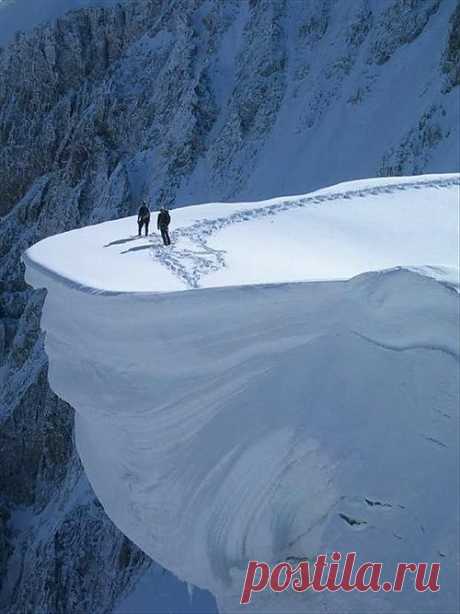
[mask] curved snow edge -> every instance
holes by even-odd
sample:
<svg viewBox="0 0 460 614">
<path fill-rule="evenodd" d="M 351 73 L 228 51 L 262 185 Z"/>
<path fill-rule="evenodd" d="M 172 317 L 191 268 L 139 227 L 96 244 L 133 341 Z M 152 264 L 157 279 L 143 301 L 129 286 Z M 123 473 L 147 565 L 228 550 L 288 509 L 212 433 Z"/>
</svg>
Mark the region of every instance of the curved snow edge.
<svg viewBox="0 0 460 614">
<path fill-rule="evenodd" d="M 178 577 L 213 592 L 223 611 L 234 611 L 247 558 L 274 561 L 338 548 L 344 551 L 351 538 L 366 561 L 379 549 L 391 563 L 422 552 L 428 558 L 438 547 L 442 552 L 455 529 L 449 510 L 457 449 L 451 424 L 458 395 L 458 295 L 425 275 L 398 267 L 391 270 L 362 273 L 352 281 L 224 287 L 213 293 L 170 293 L 144 300 L 132 295 L 105 297 L 74 291 L 50 280 L 42 319 L 52 389 L 76 409 L 76 445 L 91 484 L 113 522 L 147 554 Z M 358 533 L 343 521 L 343 514 L 364 521 Z M 444 573 L 454 575 L 456 568 L 446 557 Z M 402 482 L 392 479 L 396 468 L 405 472 Z M 384 468 L 377 481 L 369 466 Z M 426 502 L 426 483 L 436 494 Z M 365 498 L 386 504 L 370 507 Z M 296 611 L 289 603 L 283 603 L 283 611 Z M 391 538 L 388 529 L 406 539 Z M 439 537 L 435 527 L 447 527 Z M 447 611 L 443 601 L 436 611 Z M 151 326 L 153 317 L 162 327 Z M 419 523 L 427 529 L 421 537 Z"/>
<path fill-rule="evenodd" d="M 460 186 L 460 175 L 425 175 L 420 178 L 383 178 L 378 183 L 375 179 L 349 182 L 303 195 L 273 199 L 252 203 L 240 203 L 236 208 L 228 203 L 229 209 L 223 211 L 221 205 L 211 203 L 176 210 L 187 214 L 175 231 L 176 241 L 192 242 L 200 249 L 209 252 L 209 258 L 199 257 L 190 270 L 180 260 L 182 252 L 189 258 L 188 250 L 182 247 L 177 254 L 165 254 L 151 243 L 153 260 L 182 283 L 148 288 L 142 283 L 138 286 L 132 284 L 128 287 L 114 279 L 107 280 L 94 278 L 90 275 L 76 275 L 74 271 L 57 266 L 60 260 L 60 254 L 68 244 L 67 252 L 75 242 L 75 231 L 83 241 L 85 228 L 45 239 L 26 250 L 22 257 L 24 264 L 45 275 L 86 293 L 114 296 L 125 293 L 153 295 L 212 287 L 235 287 L 260 284 L 345 280 L 367 271 L 383 270 L 397 266 L 411 267 L 455 287 L 459 285 L 455 259 L 432 258 L 428 252 L 424 258 L 423 252 L 411 258 L 394 258 L 389 262 L 368 262 L 354 270 L 331 269 L 326 272 L 304 270 L 304 275 L 277 275 L 272 279 L 263 276 L 259 279 L 244 275 L 214 280 L 209 283 L 200 283 L 207 274 L 225 268 L 225 262 L 214 246 L 208 246 L 208 239 L 217 232 L 239 223 L 272 216 L 279 213 L 314 207 L 332 202 L 360 200 L 364 197 L 384 196 L 407 190 L 444 189 Z M 193 209 L 202 215 L 204 209 L 211 211 L 211 216 L 194 218 Z M 107 222 L 96 226 L 101 228 L 114 222 Z M 142 246 L 129 251 L 148 248 Z M 130 274 L 125 266 L 123 274 Z M 53 243 L 55 238 L 59 238 L 58 243 Z M 69 233 L 69 243 L 65 237 Z"/>
<path fill-rule="evenodd" d="M 452 267 L 443 267 L 427 265 L 419 266 L 400 266 L 363 272 L 349 278 L 339 278 L 311 279 L 303 281 L 292 281 L 268 283 L 227 285 L 215 287 L 193 288 L 186 288 L 174 291 L 154 291 L 148 292 L 104 290 L 78 283 L 32 260 L 25 252 L 22 256 L 22 260 L 26 268 L 25 278 L 27 282 L 36 289 L 46 287 L 46 277 L 69 289 L 87 294 L 111 297 L 122 296 L 130 296 L 150 298 L 178 295 L 186 293 L 200 293 L 206 291 L 217 292 L 221 290 L 259 288 L 289 287 L 317 283 L 348 282 L 374 274 L 383 274 L 400 271 L 407 271 L 419 276 L 431 279 L 450 290 L 460 294 L 460 270 Z M 31 270 L 38 274 L 32 282 L 30 274 Z"/>
</svg>

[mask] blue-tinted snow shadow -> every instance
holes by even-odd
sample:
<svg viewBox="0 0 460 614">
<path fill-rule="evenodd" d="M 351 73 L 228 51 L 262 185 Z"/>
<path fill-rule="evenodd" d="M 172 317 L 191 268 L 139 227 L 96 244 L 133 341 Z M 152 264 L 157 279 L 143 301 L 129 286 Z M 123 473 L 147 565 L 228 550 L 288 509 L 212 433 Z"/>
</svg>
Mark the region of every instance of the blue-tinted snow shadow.
<svg viewBox="0 0 460 614">
<path fill-rule="evenodd" d="M 141 236 L 137 235 L 117 240 L 111 242 L 103 246 L 106 247 L 104 248 L 108 247 L 125 244 L 126 243 L 142 238 Z"/>
<path fill-rule="evenodd" d="M 217 614 L 217 607 L 214 597 L 207 591 L 196 588 L 189 592 L 187 584 L 181 581 L 168 571 L 154 564 L 139 581 L 132 592 L 113 610 L 112 614 L 163 614 L 167 613 L 180 614 Z"/>
<path fill-rule="evenodd" d="M 140 251 L 150 249 L 155 246 L 153 244 L 149 244 L 147 245 L 143 245 L 130 248 L 119 253 L 123 254 Z"/>
</svg>

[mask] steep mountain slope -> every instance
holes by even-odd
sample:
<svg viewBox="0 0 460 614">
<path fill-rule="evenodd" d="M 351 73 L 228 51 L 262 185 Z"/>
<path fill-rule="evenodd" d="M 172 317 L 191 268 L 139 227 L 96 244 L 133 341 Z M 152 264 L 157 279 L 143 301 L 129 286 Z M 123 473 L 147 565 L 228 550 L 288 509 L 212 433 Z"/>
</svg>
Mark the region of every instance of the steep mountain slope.
<svg viewBox="0 0 460 614">
<path fill-rule="evenodd" d="M 310 3 L 240 2 L 216 3 L 196 0 L 184 3 L 139 2 L 110 10 L 94 9 L 78 12 L 13 43 L 1 56 L 0 70 L 4 78 L 0 89 L 2 153 L 2 211 L 6 211 L 42 176 L 34 191 L 56 192 L 56 204 L 76 200 L 75 224 L 90 206 L 96 219 L 106 215 L 109 196 L 111 214 L 130 212 L 140 194 L 168 204 L 240 197 L 261 197 L 303 192 L 331 182 L 375 175 L 454 170 L 458 165 L 457 92 L 452 90 L 452 61 L 448 35 L 455 2 L 435 0 L 387 3 L 358 1 L 344 4 L 321 0 Z"/>
<path fill-rule="evenodd" d="M 30 30 L 34 27 L 62 15 L 69 10 L 76 9 L 88 6 L 109 6 L 115 4 L 116 0 L 40 0 L 39 4 L 38 2 L 31 3 L 26 0 L 0 0 L 0 46 L 4 46 L 10 42 L 18 31 L 25 32 Z"/>
<path fill-rule="evenodd" d="M 23 250 L 46 236 L 88 224 L 134 213 L 142 195 L 153 202 L 180 205 L 212 200 L 258 198 L 303 192 L 342 180 L 368 176 L 458 170 L 459 33 L 460 11 L 454 0 L 390 0 L 384 3 L 377 0 L 313 0 L 309 2 L 268 1 L 139 0 L 107 9 L 87 9 L 72 13 L 17 39 L 0 52 L 0 214 L 5 215 L 0 221 L 0 447 L 3 459 L 0 474 L 0 583 L 8 566 L 12 574 L 0 589 L 0 601 L 20 610 L 78 612 L 82 602 L 94 611 L 110 611 L 111 603 L 147 561 L 112 526 L 92 498 L 72 445 L 72 410 L 48 389 L 47 365 L 38 324 L 44 295 L 26 288 L 19 259 Z M 94 596 L 88 588 L 89 577 L 97 575 L 105 585 Z M 67 484 L 78 483 L 79 498 L 67 506 Z M 42 531 L 33 530 L 35 522 L 43 522 Z M 116 570 L 110 578 L 104 573 L 108 567 Z M 108 563 L 105 544 L 112 544 Z"/>
<path fill-rule="evenodd" d="M 265 612 L 455 612 L 458 601 L 457 551 L 459 528 L 454 513 L 459 476 L 457 431 L 459 387 L 459 206 L 460 175 L 350 182 L 301 197 L 246 204 L 209 205 L 177 209 L 171 247 L 160 247 L 157 237 L 131 237 L 135 217 L 106 223 L 48 238 L 25 252 L 26 278 L 35 288 L 48 288 L 42 319 L 52 388 L 76 408 L 76 444 L 89 478 L 107 513 L 131 540 L 180 578 L 213 592 L 222 612 L 237 611 L 247 560 L 282 561 L 314 558 L 318 553 L 357 551 L 360 561 L 381 561 L 390 580 L 399 561 L 442 561 L 442 591 L 418 594 L 409 583 L 403 593 L 258 594 L 250 609 Z M 249 236 L 254 236 L 254 258 L 248 261 Z M 378 270 L 397 262 L 405 268 Z"/>
</svg>

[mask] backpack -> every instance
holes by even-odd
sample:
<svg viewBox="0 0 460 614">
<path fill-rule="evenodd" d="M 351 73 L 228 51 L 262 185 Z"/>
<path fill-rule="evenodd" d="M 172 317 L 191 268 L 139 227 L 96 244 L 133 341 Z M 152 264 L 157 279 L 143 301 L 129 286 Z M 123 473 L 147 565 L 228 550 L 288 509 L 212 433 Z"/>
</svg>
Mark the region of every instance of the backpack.
<svg viewBox="0 0 460 614">
<path fill-rule="evenodd" d="M 159 217 L 159 225 L 162 226 L 168 226 L 170 222 L 170 215 L 168 211 L 164 209 L 163 208 L 160 212 Z"/>
<path fill-rule="evenodd" d="M 145 221 L 149 219 L 150 217 L 150 212 L 146 205 L 142 205 L 139 211 L 138 217 L 143 221 Z"/>
</svg>

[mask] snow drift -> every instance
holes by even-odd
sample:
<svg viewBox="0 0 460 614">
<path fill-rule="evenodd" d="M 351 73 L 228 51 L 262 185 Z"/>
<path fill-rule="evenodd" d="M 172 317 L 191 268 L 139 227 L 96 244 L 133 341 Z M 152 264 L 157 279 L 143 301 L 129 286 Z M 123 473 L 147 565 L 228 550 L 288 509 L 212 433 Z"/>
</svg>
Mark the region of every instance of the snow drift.
<svg viewBox="0 0 460 614">
<path fill-rule="evenodd" d="M 50 237 L 28 250 L 24 257 L 28 283 L 49 290 L 42 318 L 52 389 L 77 409 L 75 424 L 78 449 L 91 482 L 106 511 L 121 530 L 155 560 L 189 582 L 213 591 L 223 612 L 237 609 L 246 562 L 253 557 L 271 562 L 312 558 L 319 553 L 357 551 L 360 561 L 382 561 L 390 577 L 398 561 L 441 561 L 441 592 L 417 595 L 410 586 L 403 593 L 351 594 L 257 595 L 250 607 L 264 611 L 455 611 L 457 596 L 457 523 L 458 455 L 457 426 L 459 389 L 458 220 L 459 174 L 351 182 L 302 196 L 256 203 L 202 205 L 173 211 L 172 248 L 162 248 L 157 234 L 138 239 L 132 217 Z"/>
</svg>

